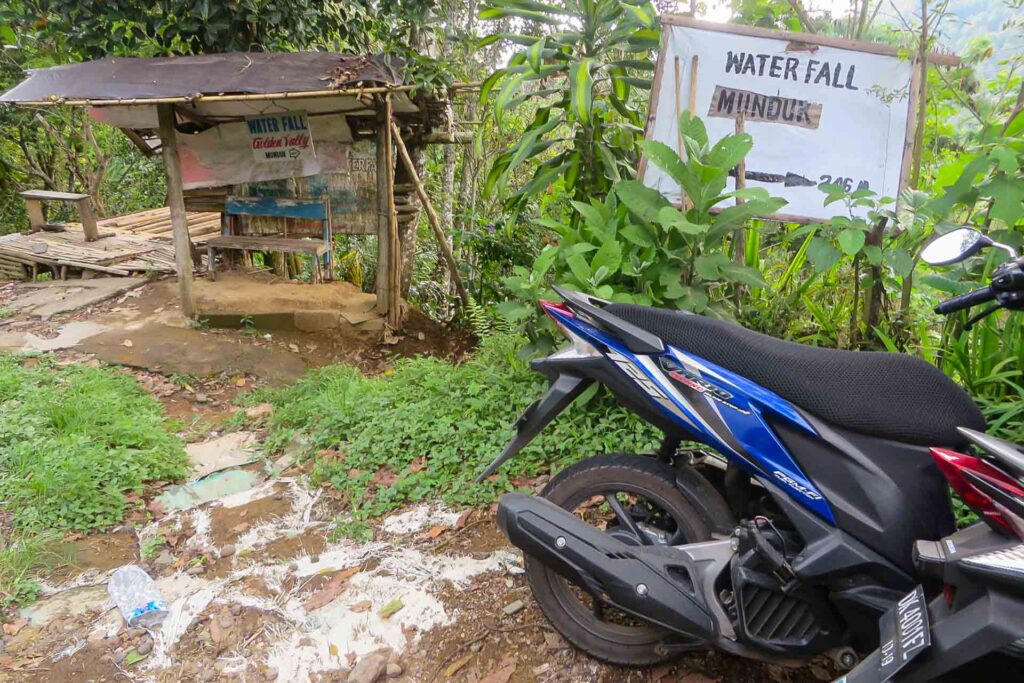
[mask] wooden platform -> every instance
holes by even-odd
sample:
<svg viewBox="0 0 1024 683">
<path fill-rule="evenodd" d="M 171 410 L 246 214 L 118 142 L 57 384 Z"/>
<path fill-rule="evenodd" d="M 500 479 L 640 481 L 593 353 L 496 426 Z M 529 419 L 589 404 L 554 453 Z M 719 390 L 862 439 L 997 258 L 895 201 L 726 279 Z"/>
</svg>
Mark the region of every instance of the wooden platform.
<svg viewBox="0 0 1024 683">
<path fill-rule="evenodd" d="M 31 278 L 40 273 L 49 272 L 62 279 L 80 272 L 86 277 L 102 274 L 124 276 L 149 273 L 176 273 L 169 210 L 166 206 L 161 208 L 97 220 L 99 234 L 110 235 L 89 243 L 80 224 L 68 223 L 64 232 L 17 233 L 0 236 L 0 276 Z M 193 243 L 201 245 L 211 238 L 220 234 L 220 215 L 216 213 L 188 213 L 189 230 Z"/>
<path fill-rule="evenodd" d="M 169 207 L 162 207 L 125 215 L 100 219 L 96 222 L 100 232 L 110 232 L 157 238 L 171 243 L 172 233 Z M 193 244 L 202 245 L 208 239 L 221 233 L 220 213 L 215 212 L 187 212 L 187 217 L 190 236 Z M 69 227 L 78 225 L 74 223 L 70 223 Z"/>
</svg>

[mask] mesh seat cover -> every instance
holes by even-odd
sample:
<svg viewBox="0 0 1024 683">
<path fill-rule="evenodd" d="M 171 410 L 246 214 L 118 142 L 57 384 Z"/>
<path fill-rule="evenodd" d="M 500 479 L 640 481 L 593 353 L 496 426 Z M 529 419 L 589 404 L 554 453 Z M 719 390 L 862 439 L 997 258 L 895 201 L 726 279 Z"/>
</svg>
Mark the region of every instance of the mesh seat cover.
<svg viewBox="0 0 1024 683">
<path fill-rule="evenodd" d="M 862 352 L 817 348 L 769 337 L 729 322 L 696 315 L 629 304 L 609 304 L 604 310 L 663 339 L 666 343 L 739 374 L 826 421 L 849 430 L 908 443 L 932 446 L 956 446 L 964 441 L 955 428 L 961 426 L 983 431 L 986 423 L 976 404 L 960 387 L 937 368 L 911 355 L 880 352 Z"/>
</svg>

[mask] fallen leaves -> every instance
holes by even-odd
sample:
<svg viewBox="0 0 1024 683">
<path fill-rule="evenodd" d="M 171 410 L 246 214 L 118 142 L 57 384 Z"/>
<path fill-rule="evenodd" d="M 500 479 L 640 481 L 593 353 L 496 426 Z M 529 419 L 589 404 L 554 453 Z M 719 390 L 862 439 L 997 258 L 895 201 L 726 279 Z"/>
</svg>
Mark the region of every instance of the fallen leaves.
<svg viewBox="0 0 1024 683">
<path fill-rule="evenodd" d="M 333 602 L 347 587 L 349 579 L 362 570 L 362 566 L 354 566 L 341 571 L 333 575 L 323 585 L 309 596 L 304 603 L 304 607 L 307 612 L 319 609 Z"/>
<path fill-rule="evenodd" d="M 431 527 L 426 534 L 427 537 L 431 539 L 436 539 L 447 530 L 447 527 L 443 525 L 436 525 Z"/>
<path fill-rule="evenodd" d="M 396 598 L 387 604 L 378 611 L 378 615 L 382 619 L 386 620 L 390 618 L 405 606 L 400 598 Z"/>
<path fill-rule="evenodd" d="M 462 669 L 465 665 L 471 661 L 474 655 L 473 654 L 469 654 L 451 663 L 444 671 L 444 675 L 449 678 Z"/>
<path fill-rule="evenodd" d="M 21 618 L 13 622 L 3 624 L 3 634 L 10 636 L 16 636 L 28 623 L 28 618 Z"/>
<path fill-rule="evenodd" d="M 329 604 L 337 598 L 345 588 L 347 581 L 343 578 L 336 575 L 330 579 L 319 589 L 314 592 L 305 600 L 304 605 L 305 611 L 310 612 L 319 609 Z"/>
<path fill-rule="evenodd" d="M 510 658 L 506 658 L 497 667 L 484 677 L 477 682 L 480 683 L 508 683 L 516 671 L 517 665 L 514 659 Z"/>
<path fill-rule="evenodd" d="M 369 600 L 364 600 L 354 604 L 349 607 L 350 611 L 354 613 L 362 613 L 367 611 L 371 608 L 372 604 Z"/>
</svg>

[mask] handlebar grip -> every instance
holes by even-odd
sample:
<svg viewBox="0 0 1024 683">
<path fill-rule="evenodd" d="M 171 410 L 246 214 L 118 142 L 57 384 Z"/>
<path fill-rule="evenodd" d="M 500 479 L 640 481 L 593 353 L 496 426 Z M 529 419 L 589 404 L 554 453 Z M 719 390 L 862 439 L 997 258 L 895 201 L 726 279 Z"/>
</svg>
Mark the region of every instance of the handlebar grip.
<svg viewBox="0 0 1024 683">
<path fill-rule="evenodd" d="M 935 306 L 934 311 L 939 314 L 947 314 L 974 306 L 995 299 L 995 293 L 991 287 L 987 286 L 952 298 L 942 302 Z"/>
</svg>

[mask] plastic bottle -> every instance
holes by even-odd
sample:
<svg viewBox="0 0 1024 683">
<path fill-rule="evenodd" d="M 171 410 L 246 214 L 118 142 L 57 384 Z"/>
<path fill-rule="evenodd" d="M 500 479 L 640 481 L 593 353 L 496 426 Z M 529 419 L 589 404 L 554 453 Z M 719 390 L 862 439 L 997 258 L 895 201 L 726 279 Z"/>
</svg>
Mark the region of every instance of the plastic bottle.
<svg viewBox="0 0 1024 683">
<path fill-rule="evenodd" d="M 127 565 L 116 570 L 109 580 L 107 591 L 129 626 L 139 626 L 149 629 L 158 626 L 168 613 L 166 603 L 162 600 L 155 582 L 143 569 L 134 565 Z"/>
</svg>

